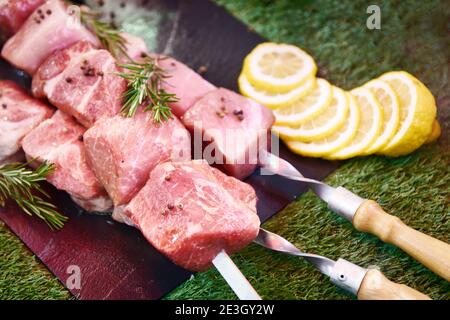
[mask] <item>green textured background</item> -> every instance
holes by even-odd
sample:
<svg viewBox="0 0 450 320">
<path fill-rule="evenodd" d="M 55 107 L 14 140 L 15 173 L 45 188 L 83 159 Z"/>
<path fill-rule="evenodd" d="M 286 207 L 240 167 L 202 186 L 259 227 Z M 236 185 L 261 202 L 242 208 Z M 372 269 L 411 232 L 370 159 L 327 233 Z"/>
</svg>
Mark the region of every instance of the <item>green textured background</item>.
<svg viewBox="0 0 450 320">
<path fill-rule="evenodd" d="M 423 147 L 412 155 L 396 159 L 372 157 L 351 160 L 344 163 L 340 169 L 326 179 L 328 183 L 347 187 L 364 197 L 376 199 L 390 212 L 400 217 L 409 225 L 450 243 L 450 150 L 449 146 L 450 98 L 449 72 L 450 50 L 450 6 L 448 1 L 376 1 L 382 11 L 382 30 L 369 30 L 365 27 L 367 6 L 373 2 L 362 1 L 310 0 L 296 1 L 216 0 L 218 4 L 225 6 L 232 14 L 269 40 L 296 44 L 311 53 L 319 64 L 321 76 L 348 90 L 386 71 L 404 69 L 414 74 L 430 88 L 435 96 L 439 107 L 439 119 L 443 128 L 443 133 L 437 144 Z M 331 213 L 313 194 L 307 193 L 266 223 L 264 227 L 285 236 L 305 251 L 325 255 L 334 259 L 341 257 L 365 267 L 377 265 L 389 278 L 413 287 L 437 299 L 450 299 L 450 284 L 435 275 L 395 247 L 385 244 L 373 237 L 356 232 L 349 223 Z M 303 260 L 269 252 L 252 244 L 233 258 L 264 299 L 352 299 L 350 295 L 332 285 L 327 278 L 316 271 Z M 67 299 L 72 297 L 5 226 L 0 224 L 0 299 Z M 169 294 L 166 299 L 236 299 L 215 269 L 197 275 Z"/>
</svg>

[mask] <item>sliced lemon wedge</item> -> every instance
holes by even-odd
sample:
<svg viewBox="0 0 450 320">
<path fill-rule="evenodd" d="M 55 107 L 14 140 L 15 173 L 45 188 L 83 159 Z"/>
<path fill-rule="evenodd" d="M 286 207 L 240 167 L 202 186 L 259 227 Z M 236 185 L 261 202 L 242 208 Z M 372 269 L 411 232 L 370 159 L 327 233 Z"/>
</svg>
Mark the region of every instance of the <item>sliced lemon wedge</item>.
<svg viewBox="0 0 450 320">
<path fill-rule="evenodd" d="M 290 125 L 292 126 L 299 125 L 313 118 L 322 112 L 330 103 L 332 96 L 332 88 L 329 82 L 323 79 L 317 78 L 317 85 L 311 93 L 304 97 L 287 106 L 276 109 L 274 113 L 276 120 L 275 125 Z"/>
<path fill-rule="evenodd" d="M 242 72 L 238 80 L 239 89 L 242 94 L 270 108 L 274 109 L 292 104 L 295 101 L 309 94 L 314 88 L 316 84 L 316 80 L 315 77 L 310 77 L 301 85 L 288 92 L 282 93 L 277 93 L 271 92 L 261 89 L 259 89 L 251 84 L 246 77 Z"/>
<path fill-rule="evenodd" d="M 273 131 L 284 138 L 301 141 L 309 141 L 326 137 L 333 134 L 336 131 L 344 124 L 348 114 L 349 108 L 348 98 L 345 92 L 340 88 L 333 86 L 332 89 L 332 95 L 330 104 L 326 107 L 324 111 L 310 120 L 303 123 L 298 126 L 282 126 L 276 125 L 272 127 Z"/>
<path fill-rule="evenodd" d="M 380 153 L 390 156 L 398 156 L 407 154 L 415 150 L 425 143 L 430 135 L 436 115 L 436 105 L 434 97 L 428 89 L 417 79 L 409 73 L 401 71 L 389 72 L 381 76 L 380 79 L 388 83 L 395 91 L 399 99 L 400 115 L 400 124 L 396 133 L 387 146 L 380 150 Z"/>
<path fill-rule="evenodd" d="M 360 109 L 360 114 L 361 114 L 359 126 L 356 134 L 350 144 L 328 155 L 328 159 L 346 159 L 360 155 L 372 144 L 379 135 L 381 130 L 383 118 L 382 111 L 375 97 L 369 89 L 359 87 L 361 88 L 354 89 L 350 92 L 355 98 Z"/>
<path fill-rule="evenodd" d="M 393 137 L 397 130 L 399 125 L 399 104 L 397 95 L 390 85 L 383 81 L 378 79 L 373 79 L 362 86 L 368 88 L 375 96 L 383 112 L 383 117 L 381 133 L 372 144 L 372 145 L 362 153 L 366 155 L 372 154 L 376 152 L 387 145 L 391 138 Z"/>
<path fill-rule="evenodd" d="M 280 44 L 268 42 L 257 45 L 244 60 L 243 72 L 247 78 L 254 86 L 267 91 L 277 93 L 289 91 L 297 87 L 316 74 L 317 68 L 313 58 L 304 51 L 295 46 L 286 44 Z"/>
<path fill-rule="evenodd" d="M 331 135 L 324 138 L 315 140 L 311 142 L 303 142 L 292 140 L 284 140 L 287 146 L 294 152 L 303 156 L 316 157 L 325 157 L 329 154 L 349 144 L 352 140 L 358 130 L 360 119 L 360 110 L 354 97 L 348 93 L 343 93 L 346 95 L 349 102 L 349 114 L 343 126 Z"/>
</svg>

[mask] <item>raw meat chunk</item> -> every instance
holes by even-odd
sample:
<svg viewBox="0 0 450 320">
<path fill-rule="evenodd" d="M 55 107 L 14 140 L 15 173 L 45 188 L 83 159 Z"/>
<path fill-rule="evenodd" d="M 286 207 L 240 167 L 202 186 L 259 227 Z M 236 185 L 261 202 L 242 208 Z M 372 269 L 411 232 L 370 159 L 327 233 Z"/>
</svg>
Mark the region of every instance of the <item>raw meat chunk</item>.
<svg viewBox="0 0 450 320">
<path fill-rule="evenodd" d="M 34 97 L 47 97 L 52 104 L 67 113 L 73 116 L 86 127 L 91 127 L 100 117 L 109 117 L 118 113 L 122 104 L 122 96 L 126 89 L 126 81 L 116 74 L 119 70 L 113 57 L 107 50 L 97 49 L 87 41 L 81 41 L 65 49 L 60 50 L 49 57 L 38 69 L 33 78 L 32 89 Z"/>
<path fill-rule="evenodd" d="M 36 8 L 42 4 L 46 0 L 5 0 L 0 5 L 0 30 L 1 38 L 5 40 L 17 32 L 22 25 L 28 17 Z"/>
<path fill-rule="evenodd" d="M 270 140 L 270 129 L 274 121 L 274 117 L 271 110 L 253 101 L 227 89 L 220 88 L 208 93 L 193 105 L 183 116 L 182 120 L 186 127 L 193 132 L 201 133 L 204 142 L 211 141 L 204 149 L 202 156 L 211 163 L 217 164 L 227 173 L 239 179 L 243 179 L 252 173 L 258 165 L 258 150 L 269 148 Z"/>
<path fill-rule="evenodd" d="M 138 111 L 134 117 L 128 118 L 121 115 L 117 115 L 111 118 L 105 118 L 100 120 L 84 134 L 84 140 L 89 160 L 96 175 L 100 180 L 116 206 L 128 203 L 132 198 L 143 186 L 147 180 L 150 172 L 159 163 L 172 160 L 177 161 L 190 159 L 191 153 L 190 135 L 178 119 L 174 118 L 157 125 L 150 117 L 151 113 Z"/>
<path fill-rule="evenodd" d="M 199 99 L 212 90 L 216 89 L 216 87 L 204 79 L 197 73 L 184 64 L 172 58 L 166 58 L 160 59 L 160 66 L 166 70 L 168 77 L 165 81 L 164 88 L 167 92 L 175 94 L 179 100 L 178 102 L 171 103 L 172 112 L 177 116 L 180 117 Z"/>
<path fill-rule="evenodd" d="M 86 161 L 85 147 L 82 141 L 85 128 L 78 124 L 72 117 L 59 110 L 51 118 L 43 122 L 36 128 L 29 133 L 24 139 L 22 145 L 28 159 L 37 159 L 31 165 L 36 166 L 45 161 L 55 164 L 56 168 L 54 172 L 47 177 L 47 181 L 52 184 L 58 189 L 63 190 L 69 193 L 75 201 L 89 211 L 111 211 L 112 203 L 108 198 L 104 189 Z"/>
<path fill-rule="evenodd" d="M 53 114 L 53 109 L 40 101 L 32 98 L 13 82 L 5 80 L 0 80 L 0 161 L 6 160 L 20 151 L 20 144 L 23 137 L 42 122 Z"/>
<path fill-rule="evenodd" d="M 74 6 L 70 8 L 66 2 L 59 0 L 49 0 L 35 10 L 28 18 L 16 34 L 7 41 L 3 47 L 1 54 L 8 61 L 15 66 L 32 75 L 48 56 L 57 50 L 66 48 L 75 43 L 81 40 L 87 40 L 96 46 L 100 46 L 98 39 L 81 24 L 80 20 L 75 11 L 70 9 L 79 7 Z"/>
<path fill-rule="evenodd" d="M 124 217 L 137 227 L 154 247 L 168 257 L 175 263 L 189 270 L 196 271 L 203 271 L 211 266 L 211 262 L 217 254 L 223 250 L 230 254 L 240 250 L 248 244 L 257 236 L 260 224 L 256 211 L 256 196 L 254 190 L 248 185 L 236 179 L 227 176 L 216 169 L 211 167 L 203 159 L 194 161 L 173 163 L 169 162 L 159 164 L 151 173 L 148 182 L 125 208 L 122 213 Z"/>
</svg>

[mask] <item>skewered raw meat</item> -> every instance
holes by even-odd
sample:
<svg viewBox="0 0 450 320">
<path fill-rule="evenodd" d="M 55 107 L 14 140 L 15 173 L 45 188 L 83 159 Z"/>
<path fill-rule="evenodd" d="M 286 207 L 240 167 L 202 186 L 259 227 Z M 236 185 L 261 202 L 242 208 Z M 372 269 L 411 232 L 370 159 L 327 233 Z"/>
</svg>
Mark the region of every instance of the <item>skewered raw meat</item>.
<svg viewBox="0 0 450 320">
<path fill-rule="evenodd" d="M 176 116 L 180 117 L 199 99 L 212 90 L 216 89 L 216 87 L 204 79 L 197 73 L 184 64 L 172 58 L 162 58 L 160 61 L 160 66 L 166 70 L 168 76 L 163 86 L 166 91 L 175 94 L 180 101 L 170 104 L 172 111 Z"/>
<path fill-rule="evenodd" d="M 52 184 L 58 189 L 68 192 L 76 202 L 88 211 L 108 211 L 112 208 L 112 203 L 108 198 L 105 191 L 87 163 L 84 145 L 82 141 L 85 128 L 78 124 L 73 117 L 57 110 L 51 119 L 46 120 L 28 134 L 23 140 L 22 145 L 28 159 L 37 159 L 31 165 L 36 166 L 45 161 L 52 163 L 56 166 L 55 172 L 47 177 L 47 181 Z"/>
<path fill-rule="evenodd" d="M 260 222 L 256 212 L 256 196 L 252 187 L 234 178 L 227 176 L 216 169 L 211 167 L 203 159 L 186 162 L 168 162 L 157 165 L 151 173 L 149 179 L 146 184 L 125 208 L 122 213 L 132 224 L 139 228 L 149 242 L 157 249 L 177 264 L 192 271 L 202 271 L 211 266 L 212 259 L 224 249 L 227 253 L 233 253 L 243 248 L 255 238 L 258 233 Z"/>
<path fill-rule="evenodd" d="M 1 38 L 5 40 L 17 32 L 22 25 L 28 17 L 36 8 L 42 4 L 46 0 L 5 0 L 0 5 L 0 30 Z"/>
<path fill-rule="evenodd" d="M 203 133 L 204 140 L 213 141 L 204 149 L 203 157 L 208 160 L 220 164 L 222 169 L 229 174 L 241 180 L 251 174 L 257 166 L 258 150 L 268 148 L 270 143 L 270 128 L 274 121 L 272 111 L 255 102 L 229 90 L 221 88 L 210 92 L 200 99 L 184 115 L 181 120 L 189 130 Z"/>
<path fill-rule="evenodd" d="M 111 117 L 120 111 L 122 100 L 122 96 L 126 89 L 126 80 L 116 75 L 119 70 L 113 57 L 107 50 L 97 49 L 87 41 L 81 41 L 71 46 L 56 52 L 46 59 L 36 72 L 33 78 L 32 90 L 35 97 L 47 97 L 52 104 L 67 113 L 73 116 L 86 127 L 90 127 L 100 118 L 106 116 Z"/>
<path fill-rule="evenodd" d="M 121 35 L 125 40 L 126 42 L 125 49 L 128 56 L 128 57 L 122 57 L 122 62 L 126 63 L 129 57 L 130 58 L 133 60 L 138 60 L 144 56 L 147 55 L 148 50 L 146 45 L 143 39 L 141 38 L 128 33 L 122 32 Z"/>
<path fill-rule="evenodd" d="M 176 117 L 157 125 L 151 118 L 151 114 L 138 111 L 133 118 L 129 118 L 119 115 L 109 118 L 104 118 L 98 121 L 85 133 L 84 138 L 88 158 L 96 175 L 102 183 L 116 206 L 128 203 L 131 199 L 143 186 L 147 180 L 150 172 L 157 164 L 166 161 L 180 161 L 190 159 L 191 155 L 191 147 L 190 136 L 188 132 Z"/>
<path fill-rule="evenodd" d="M 7 41 L 3 47 L 2 52 L 2 56 L 12 64 L 32 75 L 33 75 L 42 62 L 51 54 L 57 50 L 65 48 L 81 40 L 86 40 L 99 47 L 99 42 L 97 38 L 82 25 L 75 12 L 70 10 L 68 6 L 64 1 L 58 0 L 49 0 L 35 10 L 28 18 L 16 34 Z"/>
<path fill-rule="evenodd" d="M 0 161 L 5 161 L 9 158 L 8 162 L 15 160 L 13 156 L 20 151 L 20 144 L 23 137 L 42 122 L 53 114 L 53 109 L 41 102 L 32 98 L 27 94 L 17 85 L 11 81 L 4 80 L 0 80 Z"/>
</svg>

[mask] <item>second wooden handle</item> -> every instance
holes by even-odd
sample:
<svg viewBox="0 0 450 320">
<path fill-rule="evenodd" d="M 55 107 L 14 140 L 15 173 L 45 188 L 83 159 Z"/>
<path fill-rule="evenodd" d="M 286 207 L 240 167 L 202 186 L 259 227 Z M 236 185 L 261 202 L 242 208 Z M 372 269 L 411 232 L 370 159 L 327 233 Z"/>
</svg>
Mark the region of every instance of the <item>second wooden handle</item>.
<svg viewBox="0 0 450 320">
<path fill-rule="evenodd" d="M 357 230 L 373 234 L 385 242 L 390 243 L 400 248 L 428 268 L 448 281 L 450 281 L 450 245 L 444 242 L 422 233 L 407 226 L 399 218 L 388 214 L 374 201 L 370 200 L 366 200 L 359 208 L 353 219 L 353 224 Z"/>
<path fill-rule="evenodd" d="M 375 269 L 371 269 L 366 273 L 357 295 L 359 300 L 431 300 L 428 296 L 412 288 L 402 284 L 395 283 L 386 278 L 381 272 Z"/>
</svg>

